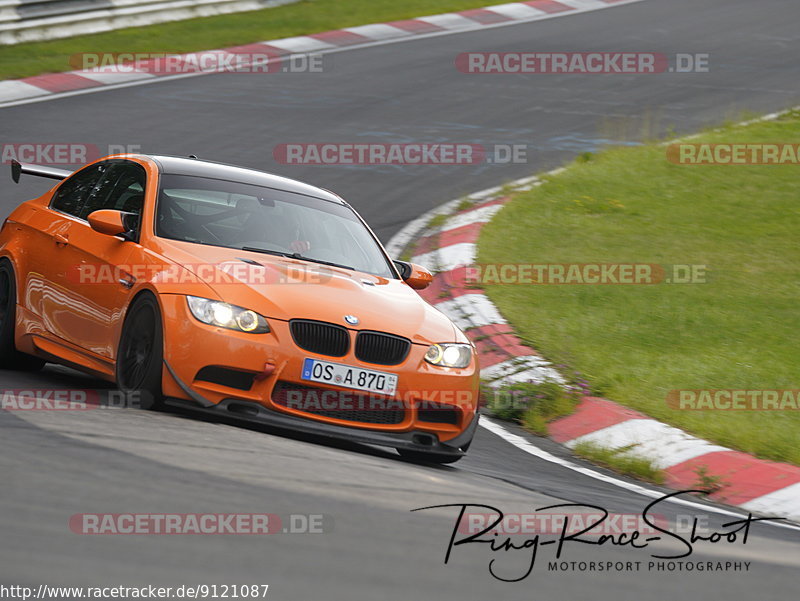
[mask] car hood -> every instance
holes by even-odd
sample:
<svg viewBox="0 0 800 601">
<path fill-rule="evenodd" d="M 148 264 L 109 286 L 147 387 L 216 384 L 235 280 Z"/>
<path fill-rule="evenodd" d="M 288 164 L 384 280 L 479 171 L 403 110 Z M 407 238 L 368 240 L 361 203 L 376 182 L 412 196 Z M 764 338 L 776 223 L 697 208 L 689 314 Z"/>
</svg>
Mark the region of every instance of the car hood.
<svg viewBox="0 0 800 601">
<path fill-rule="evenodd" d="M 268 318 L 281 320 L 304 319 L 323 321 L 363 330 L 383 331 L 406 337 L 416 343 L 467 342 L 466 337 L 446 316 L 427 303 L 403 281 L 287 258 L 238 250 L 173 241 L 164 241 L 161 252 L 168 259 L 176 263 L 212 288 L 222 301 L 256 311 Z M 344 320 L 345 316 L 355 316 L 360 322 L 353 327 Z"/>
</svg>

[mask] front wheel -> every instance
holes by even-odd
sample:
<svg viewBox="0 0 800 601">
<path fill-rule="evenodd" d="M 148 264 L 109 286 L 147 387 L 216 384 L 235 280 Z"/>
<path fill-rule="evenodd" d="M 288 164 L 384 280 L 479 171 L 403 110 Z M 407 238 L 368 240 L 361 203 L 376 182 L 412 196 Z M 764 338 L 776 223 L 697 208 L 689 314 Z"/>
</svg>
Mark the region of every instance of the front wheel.
<svg viewBox="0 0 800 601">
<path fill-rule="evenodd" d="M 11 264 L 6 260 L 1 260 L 0 265 L 0 367 L 5 368 L 26 371 L 38 371 L 45 365 L 45 361 L 36 357 L 17 351 L 15 345 L 16 299 L 16 282 Z"/>
<path fill-rule="evenodd" d="M 133 397 L 138 396 L 141 409 L 157 409 L 162 406 L 163 398 L 161 385 L 162 379 L 163 351 L 163 327 L 158 303 L 153 296 L 146 294 L 137 299 L 130 308 L 124 323 L 117 356 L 117 385 L 121 391 Z"/>
</svg>

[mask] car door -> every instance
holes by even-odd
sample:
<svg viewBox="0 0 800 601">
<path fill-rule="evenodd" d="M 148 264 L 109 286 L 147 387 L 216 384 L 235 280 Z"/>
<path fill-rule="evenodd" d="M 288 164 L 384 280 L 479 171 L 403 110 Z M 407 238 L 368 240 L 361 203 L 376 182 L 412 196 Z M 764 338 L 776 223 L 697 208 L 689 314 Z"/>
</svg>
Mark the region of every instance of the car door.
<svg viewBox="0 0 800 601">
<path fill-rule="evenodd" d="M 54 193 L 47 208 L 36 212 L 29 221 L 30 227 L 27 233 L 30 238 L 24 258 L 24 295 L 20 300 L 26 308 L 40 318 L 45 332 L 58 338 L 65 338 L 63 323 L 66 313 L 66 308 L 77 300 L 65 282 L 69 264 L 68 247 L 72 226 L 79 222 L 80 209 L 99 183 L 108 165 L 96 163 L 80 170 L 62 182 Z"/>
<path fill-rule="evenodd" d="M 138 256 L 138 243 L 119 236 L 111 236 L 92 230 L 87 218 L 96 210 L 110 209 L 141 215 L 146 187 L 146 171 L 137 162 L 121 159 L 108 160 L 108 167 L 99 183 L 83 203 L 77 215 L 78 219 L 70 226 L 68 244 L 64 249 L 63 256 L 66 262 L 65 285 L 71 290 L 73 301 L 65 309 L 59 320 L 59 328 L 65 338 L 86 350 L 112 360 L 115 356 L 117 337 L 135 278 L 131 272 L 137 269 L 129 264 L 132 256 Z"/>
</svg>

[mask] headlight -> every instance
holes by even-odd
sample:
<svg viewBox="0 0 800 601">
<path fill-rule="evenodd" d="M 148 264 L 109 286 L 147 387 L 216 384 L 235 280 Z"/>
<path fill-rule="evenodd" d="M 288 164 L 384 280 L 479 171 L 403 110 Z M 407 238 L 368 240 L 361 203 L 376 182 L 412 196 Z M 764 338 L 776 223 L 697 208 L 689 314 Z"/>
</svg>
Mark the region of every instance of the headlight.
<svg viewBox="0 0 800 601">
<path fill-rule="evenodd" d="M 436 344 L 431 346 L 428 350 L 425 356 L 425 360 L 434 365 L 456 368 L 465 368 L 470 364 L 472 356 L 472 347 L 467 344 Z"/>
<path fill-rule="evenodd" d="M 191 296 L 187 296 L 188 305 L 195 318 L 204 323 L 234 330 L 250 333 L 268 333 L 270 329 L 264 317 L 250 310 L 218 301 Z"/>
</svg>

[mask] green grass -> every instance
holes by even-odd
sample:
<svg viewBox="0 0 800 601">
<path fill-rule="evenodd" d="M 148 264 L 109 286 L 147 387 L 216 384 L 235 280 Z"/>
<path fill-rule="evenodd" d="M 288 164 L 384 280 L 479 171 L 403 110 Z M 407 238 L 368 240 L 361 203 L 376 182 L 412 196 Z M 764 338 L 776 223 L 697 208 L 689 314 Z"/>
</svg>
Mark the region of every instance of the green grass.
<svg viewBox="0 0 800 601">
<path fill-rule="evenodd" d="M 712 441 L 763 457 L 800 464 L 800 411 L 691 411 L 671 409 L 664 400 L 670 389 L 800 389 L 799 301 L 800 297 L 800 166 L 680 166 L 665 160 L 665 147 L 654 144 L 632 148 L 615 148 L 586 159 L 532 191 L 520 194 L 483 230 L 479 242 L 479 263 L 626 262 L 709 265 L 709 282 L 703 284 L 615 285 L 489 285 L 486 291 L 525 340 L 551 360 L 583 373 L 595 392 Z M 800 113 L 796 112 L 778 120 L 706 133 L 692 141 L 800 142 Z"/>
<path fill-rule="evenodd" d="M 531 383 L 523 382 L 504 386 L 498 389 L 493 389 L 485 383 L 483 387 L 483 395 L 487 402 L 486 408 L 494 417 L 519 423 L 529 430 L 540 435 L 546 435 L 548 422 L 573 412 L 579 400 L 581 391 L 580 387 L 573 385 L 568 389 L 554 382 Z"/>
<path fill-rule="evenodd" d="M 663 472 L 654 466 L 651 460 L 626 453 L 627 449 L 613 449 L 602 447 L 590 442 L 579 442 L 572 450 L 576 455 L 609 468 L 619 473 L 659 484 L 663 483 L 665 478 Z"/>
<path fill-rule="evenodd" d="M 707 465 L 698 465 L 694 471 L 697 477 L 696 483 L 691 487 L 695 489 L 703 491 L 707 495 L 720 492 L 730 485 L 722 476 L 712 474 Z"/>
<path fill-rule="evenodd" d="M 476 8 L 492 4 L 490 0 L 353 0 L 304 0 L 295 4 L 249 12 L 202 18 L 143 27 L 123 29 L 99 34 L 42 42 L 27 43 L 11 46 L 0 46 L 0 79 L 20 78 L 50 72 L 70 71 L 74 68 L 68 63 L 71 55 L 86 52 L 163 52 L 180 53 L 233 46 L 254 42 L 319 32 L 371 23 L 398 20 L 433 14 Z"/>
<path fill-rule="evenodd" d="M 427 224 L 426 229 L 430 230 L 439 228 L 449 219 L 450 215 L 446 214 L 439 214 L 434 216 L 433 216 Z"/>
</svg>

